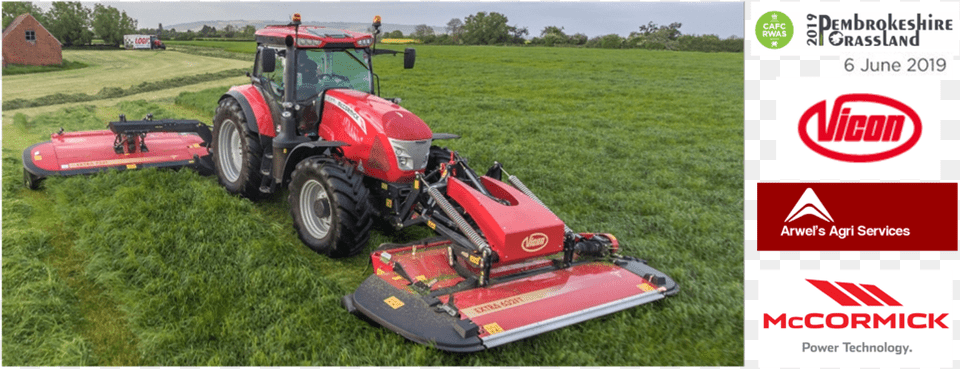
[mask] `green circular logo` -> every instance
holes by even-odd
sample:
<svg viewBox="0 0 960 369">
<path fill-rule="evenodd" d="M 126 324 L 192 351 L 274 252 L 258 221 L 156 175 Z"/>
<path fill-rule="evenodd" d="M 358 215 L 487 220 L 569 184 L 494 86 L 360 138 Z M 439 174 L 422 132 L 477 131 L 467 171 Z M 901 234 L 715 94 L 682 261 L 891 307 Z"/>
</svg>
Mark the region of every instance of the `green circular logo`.
<svg viewBox="0 0 960 369">
<path fill-rule="evenodd" d="M 764 14 L 758 19 L 756 27 L 756 35 L 759 42 L 765 47 L 772 49 L 779 49 L 787 45 L 793 36 L 793 24 L 787 15 L 781 12 L 776 11 L 772 11 Z"/>
</svg>

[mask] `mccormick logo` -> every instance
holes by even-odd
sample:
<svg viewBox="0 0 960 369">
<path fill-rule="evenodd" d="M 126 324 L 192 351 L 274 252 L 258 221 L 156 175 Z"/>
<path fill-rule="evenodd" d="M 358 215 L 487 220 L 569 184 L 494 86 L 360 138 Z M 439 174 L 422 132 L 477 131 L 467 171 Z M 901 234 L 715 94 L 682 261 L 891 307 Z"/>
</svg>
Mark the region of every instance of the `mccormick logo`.
<svg viewBox="0 0 960 369">
<path fill-rule="evenodd" d="M 802 116 L 799 123 L 799 135 L 804 144 L 814 151 L 828 158 L 849 162 L 873 162 L 888 159 L 904 153 L 915 145 L 919 140 L 922 130 L 921 120 L 914 110 L 900 101 L 885 96 L 870 94 L 847 94 L 837 98 L 834 103 L 828 120 L 826 100 L 820 101 L 808 109 Z M 817 120 L 811 120 L 816 114 Z"/>
<path fill-rule="evenodd" d="M 758 251 L 956 251 L 958 246 L 957 183 L 758 183 L 757 245 Z"/>
<path fill-rule="evenodd" d="M 806 314 L 802 316 L 789 316 L 785 313 L 774 316 L 764 313 L 763 324 L 764 329 L 776 328 L 785 329 L 935 329 L 950 329 L 942 322 L 948 317 L 948 313 L 908 313 L 892 311 L 877 313 L 843 313 L 837 312 L 824 314 L 818 312 Z M 869 306 L 874 307 L 901 307 L 901 303 L 896 300 L 877 286 L 869 284 L 857 284 L 845 282 L 838 282 L 832 283 L 828 281 L 807 279 L 807 281 L 831 299 L 842 306 L 851 307 Z"/>
<path fill-rule="evenodd" d="M 531 253 L 536 252 L 544 248 L 548 243 L 548 236 L 542 233 L 533 233 L 527 237 L 523 240 L 521 246 L 523 250 Z"/>
</svg>

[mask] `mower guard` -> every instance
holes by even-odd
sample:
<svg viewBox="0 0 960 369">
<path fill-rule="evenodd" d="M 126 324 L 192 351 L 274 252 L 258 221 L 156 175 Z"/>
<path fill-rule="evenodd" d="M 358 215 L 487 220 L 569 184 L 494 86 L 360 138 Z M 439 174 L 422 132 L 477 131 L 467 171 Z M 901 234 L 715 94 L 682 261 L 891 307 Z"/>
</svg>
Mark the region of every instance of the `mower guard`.
<svg viewBox="0 0 960 369">
<path fill-rule="evenodd" d="M 601 316 L 658 300 L 679 292 L 679 286 L 669 277 L 638 259 L 627 257 L 614 257 L 604 260 L 577 261 L 565 268 L 557 268 L 553 260 L 547 257 L 536 259 L 517 265 L 508 265 L 493 270 L 489 287 L 477 287 L 474 280 L 466 280 L 448 265 L 447 251 L 451 241 L 441 237 L 400 245 L 384 245 L 371 255 L 377 273 L 367 278 L 354 293 L 343 297 L 343 303 L 348 311 L 365 317 L 415 342 L 451 352 L 472 352 L 487 349 Z"/>
<path fill-rule="evenodd" d="M 49 176 L 68 176 L 94 173 L 112 169 L 120 170 L 150 168 L 171 168 L 190 167 L 204 172 L 212 172 L 213 168 L 207 148 L 211 139 L 211 132 L 207 126 L 196 120 L 159 120 L 127 121 L 121 117 L 121 121 L 108 123 L 109 130 L 53 133 L 51 140 L 33 145 L 24 150 L 23 157 L 25 184 L 33 189 L 40 180 Z"/>
</svg>

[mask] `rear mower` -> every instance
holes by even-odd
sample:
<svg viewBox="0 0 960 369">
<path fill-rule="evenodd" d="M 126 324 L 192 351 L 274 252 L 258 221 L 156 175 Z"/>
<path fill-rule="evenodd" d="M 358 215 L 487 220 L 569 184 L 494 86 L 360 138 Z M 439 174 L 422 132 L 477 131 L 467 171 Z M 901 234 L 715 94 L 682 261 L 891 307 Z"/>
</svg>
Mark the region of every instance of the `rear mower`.
<svg viewBox="0 0 960 369">
<path fill-rule="evenodd" d="M 212 173 L 213 167 L 207 148 L 211 139 L 211 130 L 204 124 L 195 120 L 175 120 L 171 119 L 155 120 L 149 113 L 143 120 L 129 121 L 121 114 L 118 121 L 108 123 L 108 130 L 76 132 L 58 132 L 51 134 L 51 140 L 33 145 L 24 150 L 22 158 L 24 166 L 24 185 L 31 189 L 37 189 L 43 179 L 49 176 L 66 176 L 95 173 L 111 169 L 120 170 L 151 168 L 175 168 L 188 167 L 196 169 L 203 173 Z"/>
<path fill-rule="evenodd" d="M 379 33 L 380 17 L 374 18 L 374 35 L 302 25 L 298 14 L 289 25 L 269 26 L 256 32 L 258 51 L 250 85 L 236 86 L 222 96 L 214 121 L 211 151 L 219 182 L 229 191 L 255 200 L 288 186 L 288 200 L 298 237 L 314 251 L 332 256 L 349 256 L 364 250 L 374 218 L 381 218 L 398 229 L 424 223 L 440 236 L 403 245 L 383 244 L 370 255 L 376 272 L 341 301 L 347 310 L 387 327 L 413 341 L 449 351 L 468 352 L 481 350 L 677 294 L 678 284 L 640 259 L 618 255 L 619 243 L 612 234 L 574 233 L 514 176 L 507 174 L 498 162 L 480 177 L 458 153 L 432 144 L 458 135 L 435 133 L 417 116 L 399 105 L 401 99 L 379 97 L 379 80 L 372 67 L 373 56 L 399 52 L 375 49 L 374 36 Z M 415 50 L 404 50 L 404 68 L 414 67 Z"/>
</svg>

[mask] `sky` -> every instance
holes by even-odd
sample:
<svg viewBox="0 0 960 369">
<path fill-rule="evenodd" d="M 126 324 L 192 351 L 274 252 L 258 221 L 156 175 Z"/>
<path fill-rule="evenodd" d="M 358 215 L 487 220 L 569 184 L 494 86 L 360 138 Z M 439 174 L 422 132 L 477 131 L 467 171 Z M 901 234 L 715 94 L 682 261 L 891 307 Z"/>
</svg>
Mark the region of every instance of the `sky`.
<svg viewBox="0 0 960 369">
<path fill-rule="evenodd" d="M 507 17 L 509 25 L 529 28 L 529 37 L 538 36 L 546 26 L 563 27 L 566 34 L 583 33 L 590 37 L 613 33 L 625 36 L 651 21 L 660 25 L 680 22 L 682 34 L 714 34 L 724 38 L 734 35 L 743 38 L 743 4 L 739 2 L 678 3 L 662 2 L 353 2 L 288 2 L 254 1 L 232 2 L 207 1 L 203 2 L 102 2 L 121 10 L 137 20 L 140 28 L 154 28 L 161 22 L 165 28 L 180 23 L 217 20 L 270 20 L 287 21 L 292 13 L 300 12 L 304 21 L 330 22 L 334 21 L 355 22 L 371 22 L 373 15 L 382 15 L 384 24 L 425 25 L 443 27 L 454 17 L 465 21 L 466 16 L 482 11 L 502 13 Z M 33 2 L 45 10 L 49 9 L 49 2 Z M 94 2 L 84 2 L 91 9 Z"/>
</svg>

